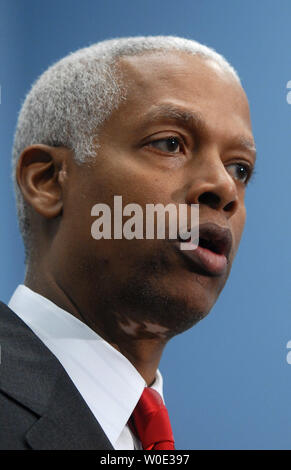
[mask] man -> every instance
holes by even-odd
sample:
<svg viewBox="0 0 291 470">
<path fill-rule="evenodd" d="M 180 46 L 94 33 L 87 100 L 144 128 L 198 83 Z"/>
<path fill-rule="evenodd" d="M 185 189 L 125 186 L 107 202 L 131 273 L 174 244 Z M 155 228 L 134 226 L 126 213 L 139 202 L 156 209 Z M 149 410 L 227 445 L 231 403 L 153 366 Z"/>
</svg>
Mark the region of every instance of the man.
<svg viewBox="0 0 291 470">
<path fill-rule="evenodd" d="M 240 240 L 245 220 L 244 195 L 256 161 L 247 100 L 236 72 L 219 54 L 196 42 L 172 37 L 149 37 L 117 39 L 97 44 L 68 56 L 47 70 L 33 86 L 24 103 L 18 121 L 13 151 L 14 173 L 19 220 L 26 250 L 26 273 L 24 283 L 16 289 L 8 307 L 2 304 L 0 319 L 0 340 L 2 351 L 0 386 L 1 419 L 0 444 L 1 448 L 30 449 L 124 449 L 157 448 L 155 441 L 148 448 L 139 429 L 135 409 L 146 391 L 162 397 L 162 379 L 158 366 L 163 350 L 169 339 L 191 327 L 207 315 L 225 284 Z M 97 238 L 91 235 L 95 203 L 102 203 L 113 209 L 115 196 L 122 196 L 123 205 L 135 203 L 144 208 L 149 204 L 199 205 L 200 241 L 197 250 L 182 250 L 178 239 L 138 238 L 128 239 L 123 236 Z"/>
</svg>

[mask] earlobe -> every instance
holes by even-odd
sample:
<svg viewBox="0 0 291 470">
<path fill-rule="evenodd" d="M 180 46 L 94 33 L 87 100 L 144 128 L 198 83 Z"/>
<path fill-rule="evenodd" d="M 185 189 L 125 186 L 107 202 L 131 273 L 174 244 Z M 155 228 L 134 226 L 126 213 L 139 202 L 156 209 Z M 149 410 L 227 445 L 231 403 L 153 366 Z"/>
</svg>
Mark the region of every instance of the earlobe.
<svg viewBox="0 0 291 470">
<path fill-rule="evenodd" d="M 64 153 L 60 147 L 53 147 L 40 144 L 27 147 L 22 153 L 17 164 L 16 175 L 17 181 L 24 198 L 28 204 L 40 214 L 47 218 L 57 217 L 61 213 L 63 205 L 62 196 L 62 185 L 65 179 L 57 177 L 62 169 L 64 164 Z"/>
</svg>

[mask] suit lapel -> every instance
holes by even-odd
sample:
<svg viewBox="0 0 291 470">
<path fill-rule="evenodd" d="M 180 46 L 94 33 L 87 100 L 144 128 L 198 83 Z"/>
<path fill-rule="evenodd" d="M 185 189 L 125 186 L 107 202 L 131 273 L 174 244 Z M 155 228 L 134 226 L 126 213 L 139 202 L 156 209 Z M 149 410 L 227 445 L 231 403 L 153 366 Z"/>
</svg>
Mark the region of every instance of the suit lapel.
<svg viewBox="0 0 291 470">
<path fill-rule="evenodd" d="M 32 449 L 46 449 L 50 450 L 59 449 L 71 450 L 75 449 L 82 450 L 114 449 L 83 399 L 66 374 L 60 374 L 48 404 L 47 408 L 35 425 L 29 430 L 25 437 L 27 442 Z"/>
<path fill-rule="evenodd" d="M 25 440 L 32 449 L 103 449 L 114 449 L 96 419 L 62 366 L 57 359 L 21 319 L 4 304 L 0 301 L 0 337 L 1 353 L 0 376 L 0 389 L 20 404 L 31 410 L 36 416 L 36 421 L 26 434 Z"/>
</svg>

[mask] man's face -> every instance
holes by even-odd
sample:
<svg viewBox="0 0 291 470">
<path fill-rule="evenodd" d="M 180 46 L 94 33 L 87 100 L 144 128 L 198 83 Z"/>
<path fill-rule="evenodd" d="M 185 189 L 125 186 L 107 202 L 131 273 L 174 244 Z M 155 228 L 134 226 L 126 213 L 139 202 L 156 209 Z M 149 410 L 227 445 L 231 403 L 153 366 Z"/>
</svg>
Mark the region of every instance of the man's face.
<svg viewBox="0 0 291 470">
<path fill-rule="evenodd" d="M 58 234 L 59 252 L 71 274 L 67 282 L 61 272 L 56 274 L 65 288 L 75 282 L 74 299 L 77 305 L 83 305 L 93 325 L 96 306 L 112 311 L 107 319 L 103 319 L 104 329 L 109 331 L 112 320 L 125 334 L 169 337 L 190 327 L 207 314 L 215 302 L 227 279 L 239 244 L 245 220 L 244 200 L 246 183 L 254 165 L 254 147 L 247 100 L 243 90 L 231 75 L 218 67 L 214 62 L 184 53 L 169 52 L 165 54 L 155 52 L 139 56 L 124 58 L 119 63 L 129 85 L 127 98 L 109 118 L 99 133 L 99 146 L 94 164 L 80 167 L 70 160 L 68 171 L 69 182 L 64 199 L 64 209 Z M 91 215 L 91 209 L 97 203 L 106 203 L 113 209 L 113 195 L 122 195 L 123 204 L 136 203 L 143 207 L 148 204 L 199 204 L 200 226 L 210 222 L 230 231 L 232 243 L 226 267 L 219 268 L 207 261 L 202 262 L 187 251 L 181 251 L 173 240 L 125 240 L 94 240 L 91 235 L 91 225 L 95 219 Z M 215 246 L 216 234 L 211 232 L 213 225 L 206 237 L 216 251 L 223 248 Z"/>
</svg>

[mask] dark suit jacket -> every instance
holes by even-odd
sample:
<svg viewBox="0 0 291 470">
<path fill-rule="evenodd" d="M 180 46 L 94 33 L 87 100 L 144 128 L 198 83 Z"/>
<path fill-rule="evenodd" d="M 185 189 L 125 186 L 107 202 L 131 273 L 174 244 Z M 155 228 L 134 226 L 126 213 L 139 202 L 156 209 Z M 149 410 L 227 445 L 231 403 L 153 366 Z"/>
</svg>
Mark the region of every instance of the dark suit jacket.
<svg viewBox="0 0 291 470">
<path fill-rule="evenodd" d="M 113 450 L 112 446 L 94 416 L 64 369 L 58 360 L 21 319 L 4 304 L 0 301 L 0 342 L 1 352 L 0 375 L 0 449 L 46 449 L 50 450 L 61 449 L 70 449 Z"/>
</svg>

